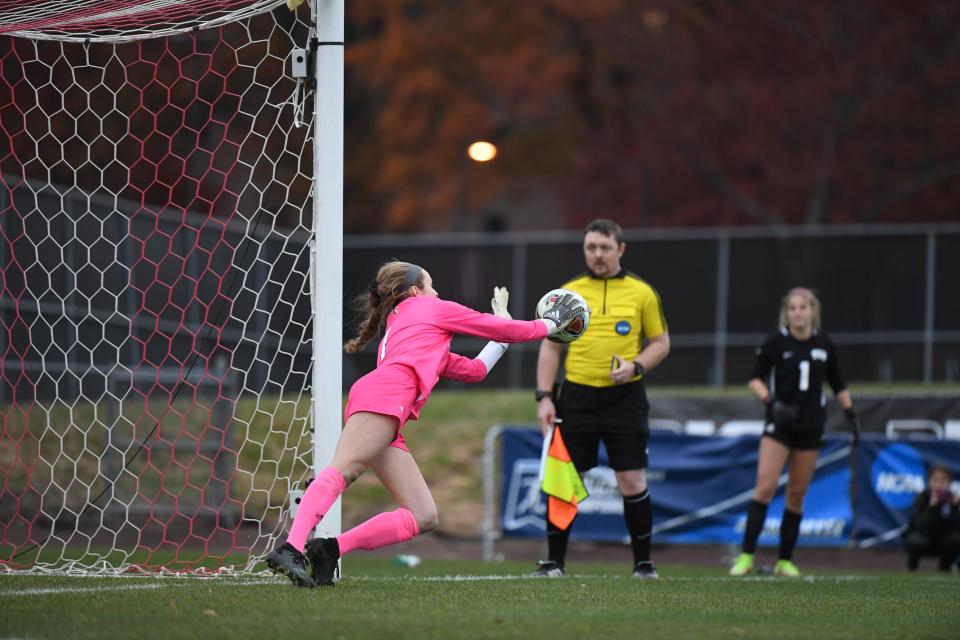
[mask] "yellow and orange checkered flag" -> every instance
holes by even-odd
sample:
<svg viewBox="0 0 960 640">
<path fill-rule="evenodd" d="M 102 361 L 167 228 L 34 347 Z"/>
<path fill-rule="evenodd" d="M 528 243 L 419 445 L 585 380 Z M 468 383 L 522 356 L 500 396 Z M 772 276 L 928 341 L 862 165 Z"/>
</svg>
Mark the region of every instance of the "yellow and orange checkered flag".
<svg viewBox="0 0 960 640">
<path fill-rule="evenodd" d="M 577 513 L 577 505 L 589 495 L 573 463 L 564 443 L 558 427 L 554 427 L 546 434 L 550 445 L 545 444 L 546 453 L 542 461 L 542 491 L 548 495 L 548 516 L 551 523 L 564 530 L 569 527 Z"/>
</svg>

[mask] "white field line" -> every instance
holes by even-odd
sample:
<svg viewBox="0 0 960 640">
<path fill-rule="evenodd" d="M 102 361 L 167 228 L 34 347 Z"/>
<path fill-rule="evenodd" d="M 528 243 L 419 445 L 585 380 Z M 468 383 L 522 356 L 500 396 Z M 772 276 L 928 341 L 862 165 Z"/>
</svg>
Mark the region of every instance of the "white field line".
<svg viewBox="0 0 960 640">
<path fill-rule="evenodd" d="M 107 592 L 119 592 L 162 589 L 168 587 L 201 586 L 209 586 L 211 581 L 207 579 L 199 579 L 187 578 L 175 581 L 169 580 L 159 580 L 148 582 L 138 582 L 129 584 L 68 587 L 55 587 L 33 588 L 18 590 L 0 590 L 0 599 L 9 597 L 96 593 Z M 238 580 L 222 581 L 221 586 L 258 586 L 268 584 L 282 584 L 287 581 L 278 579 Z"/>
<path fill-rule="evenodd" d="M 581 580 L 623 580 L 632 581 L 633 577 L 626 575 L 579 574 L 571 574 L 563 578 L 547 578 L 517 575 L 466 575 L 432 576 L 348 576 L 343 579 L 348 581 L 391 582 L 439 582 L 504 581 L 529 580 L 534 582 L 560 580 L 576 581 Z M 662 576 L 659 581 L 674 582 L 777 582 L 823 582 L 877 580 L 875 576 L 849 575 L 809 575 L 794 579 L 772 576 L 731 577 L 727 576 L 688 576 L 678 577 Z"/>
<path fill-rule="evenodd" d="M 18 590 L 0 590 L 0 599 L 10 597 L 133 591 L 159 589 L 170 586 L 178 587 L 189 586 L 210 586 L 212 581 L 220 586 L 257 586 L 286 584 L 286 580 L 280 578 L 247 580 L 228 579 L 208 579 L 185 578 L 173 580 L 164 579 L 121 585 L 105 585 L 85 587 L 64 587 L 34 588 Z M 536 582 L 557 580 L 576 581 L 616 580 L 633 581 L 628 575 L 570 574 L 565 578 L 554 579 L 516 575 L 467 575 L 420 576 L 348 576 L 344 579 L 349 582 L 419 582 L 426 583 L 524 581 Z M 855 575 L 808 575 L 798 578 L 787 578 L 772 576 L 731 577 L 727 576 L 662 576 L 660 582 L 768 582 L 835 583 L 879 580 L 879 576 Z"/>
</svg>

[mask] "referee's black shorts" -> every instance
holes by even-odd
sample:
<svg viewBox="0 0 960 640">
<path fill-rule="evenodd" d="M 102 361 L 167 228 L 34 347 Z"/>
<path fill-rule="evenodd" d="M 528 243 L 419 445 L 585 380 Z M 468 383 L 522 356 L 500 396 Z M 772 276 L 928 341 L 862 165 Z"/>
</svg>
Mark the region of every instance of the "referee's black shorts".
<svg viewBox="0 0 960 640">
<path fill-rule="evenodd" d="M 616 471 L 623 471 L 644 469 L 648 466 L 649 407 L 644 387 L 641 381 L 609 387 L 595 387 L 564 381 L 561 387 L 556 406 L 562 436 L 575 467 L 581 474 L 598 465 L 599 442 L 604 441 L 608 455 L 610 467 Z"/>
</svg>

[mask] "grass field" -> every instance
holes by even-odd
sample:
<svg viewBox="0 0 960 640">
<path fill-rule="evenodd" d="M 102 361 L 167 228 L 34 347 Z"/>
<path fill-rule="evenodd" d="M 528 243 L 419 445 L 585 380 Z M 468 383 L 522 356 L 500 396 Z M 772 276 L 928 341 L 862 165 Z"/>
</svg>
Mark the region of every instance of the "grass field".
<svg viewBox="0 0 960 640">
<path fill-rule="evenodd" d="M 625 575 L 623 565 L 577 565 L 576 574 L 560 580 L 538 580 L 515 577 L 530 569 L 528 564 L 428 560 L 414 569 L 395 566 L 387 558 L 348 557 L 343 580 L 333 589 L 301 590 L 271 577 L 227 578 L 96 578 L 0 575 L 0 638 L 229 638 L 233 640 L 276 638 L 387 639 L 398 638 L 647 638 L 956 638 L 960 627 L 960 577 L 929 574 L 909 575 L 888 573 L 820 574 L 794 580 L 769 578 L 729 579 L 718 569 L 664 567 L 661 581 L 635 581 Z"/>
<path fill-rule="evenodd" d="M 638 583 L 625 575 L 623 563 L 614 565 L 577 563 L 568 579 L 541 581 L 516 577 L 531 569 L 529 562 L 493 564 L 429 559 L 413 570 L 393 565 L 389 559 L 357 555 L 347 559 L 345 579 L 334 589 L 301 590 L 271 577 L 215 578 L 80 577 L 0 575 L 0 638 L 217 638 L 269 640 L 305 637 L 326 639 L 461 638 L 578 638 L 783 638 L 960 638 L 960 577 L 931 574 L 820 572 L 796 581 L 761 577 L 742 580 L 727 579 L 721 567 L 661 566 L 664 580 Z M 479 465 L 483 434 L 492 423 L 532 424 L 536 415 L 528 392 L 479 391 L 438 393 L 408 437 L 440 507 L 442 525 L 448 532 L 476 534 L 480 516 L 481 475 Z M 345 524 L 349 525 L 393 502 L 374 478 L 364 477 L 346 496 Z M 252 430 L 266 428 L 257 420 L 251 420 Z M 742 395 L 742 388 L 723 392 Z"/>
</svg>

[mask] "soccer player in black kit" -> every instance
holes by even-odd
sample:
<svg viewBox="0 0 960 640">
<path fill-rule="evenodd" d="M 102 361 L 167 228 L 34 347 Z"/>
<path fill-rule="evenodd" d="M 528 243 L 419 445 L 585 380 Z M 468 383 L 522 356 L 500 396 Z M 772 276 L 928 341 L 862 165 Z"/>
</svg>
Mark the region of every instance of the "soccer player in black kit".
<svg viewBox="0 0 960 640">
<path fill-rule="evenodd" d="M 757 539 L 763 530 L 767 508 L 777 489 L 779 477 L 785 464 L 788 468 L 785 511 L 781 522 L 779 557 L 774 569 L 777 575 L 792 577 L 801 575 L 791 558 L 799 533 L 804 498 L 814 473 L 820 447 L 823 441 L 826 416 L 823 382 L 828 381 L 853 431 L 854 440 L 859 437 L 859 426 L 851 396 L 840 374 L 835 347 L 830 339 L 820 331 L 820 303 L 813 292 L 804 288 L 794 288 L 783 299 L 780 316 L 780 331 L 771 334 L 757 352 L 757 358 L 748 388 L 766 407 L 766 422 L 760 443 L 756 486 L 749 506 L 742 551 L 729 572 L 734 576 L 748 575 L 753 569 L 753 560 Z"/>
</svg>

